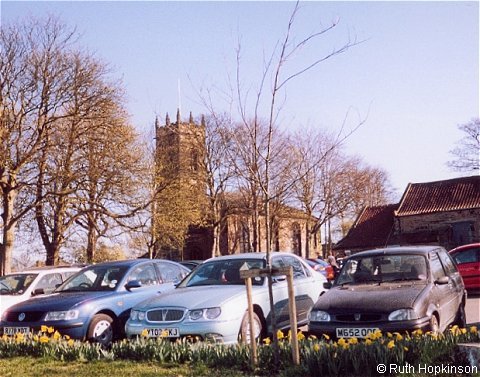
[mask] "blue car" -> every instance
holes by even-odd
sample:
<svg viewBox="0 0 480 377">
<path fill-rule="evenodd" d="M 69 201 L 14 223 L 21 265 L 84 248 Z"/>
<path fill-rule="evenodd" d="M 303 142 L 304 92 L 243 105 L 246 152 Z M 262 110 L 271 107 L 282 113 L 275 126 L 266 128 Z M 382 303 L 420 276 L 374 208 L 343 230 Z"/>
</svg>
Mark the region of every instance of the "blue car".
<svg viewBox="0 0 480 377">
<path fill-rule="evenodd" d="M 53 294 L 33 298 L 13 306 L 3 313 L 0 323 L 0 334 L 13 335 L 17 333 L 26 333 L 39 331 L 42 326 L 52 327 L 63 335 L 67 335 L 74 339 L 87 340 L 107 346 L 114 340 L 124 337 L 124 324 L 129 317 L 131 308 L 148 298 L 152 298 L 164 292 L 174 289 L 176 283 L 180 282 L 191 270 L 175 262 L 164 260 L 136 259 L 101 263 L 87 267 L 71 277 L 55 290 Z"/>
</svg>

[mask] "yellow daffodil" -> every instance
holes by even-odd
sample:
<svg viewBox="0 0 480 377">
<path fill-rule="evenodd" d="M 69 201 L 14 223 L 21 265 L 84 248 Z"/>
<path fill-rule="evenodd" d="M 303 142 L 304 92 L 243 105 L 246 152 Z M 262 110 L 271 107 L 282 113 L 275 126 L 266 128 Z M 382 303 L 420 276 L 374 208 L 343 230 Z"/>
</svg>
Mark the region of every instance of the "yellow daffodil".
<svg viewBox="0 0 480 377">
<path fill-rule="evenodd" d="M 282 331 L 280 330 L 278 330 L 277 333 L 277 339 L 280 340 L 284 338 L 285 337 Z"/>
<path fill-rule="evenodd" d="M 404 351 L 408 351 L 409 350 L 408 347 L 404 346 Z"/>
<path fill-rule="evenodd" d="M 300 330 L 297 334 L 297 339 L 300 341 L 305 339 L 305 336 Z"/>
<path fill-rule="evenodd" d="M 313 349 L 316 353 L 317 352 L 320 350 L 320 345 L 316 343 L 316 344 L 313 345 Z"/>
<path fill-rule="evenodd" d="M 345 349 L 347 349 L 349 346 L 348 342 L 343 338 L 340 338 L 338 341 L 338 345 L 344 348 Z"/>
<path fill-rule="evenodd" d="M 41 332 L 47 332 L 48 328 L 47 326 L 43 325 L 41 327 Z"/>
<path fill-rule="evenodd" d="M 59 340 L 61 338 L 61 334 L 57 331 L 55 331 L 54 335 L 53 333 L 53 337 L 55 340 Z"/>
<path fill-rule="evenodd" d="M 388 342 L 387 347 L 389 349 L 393 349 L 391 348 L 395 347 L 395 342 L 396 341 L 392 340 Z"/>
<path fill-rule="evenodd" d="M 54 331 L 55 331 L 53 327 L 48 327 L 47 332 L 50 334 L 54 333 Z"/>
<path fill-rule="evenodd" d="M 21 342 L 25 340 L 24 338 L 24 334 L 20 333 L 17 333 L 15 338 L 17 343 Z"/>
<path fill-rule="evenodd" d="M 466 334 L 467 330 L 466 328 L 462 328 L 461 330 L 460 328 L 461 334 Z"/>
<path fill-rule="evenodd" d="M 149 330 L 145 329 L 141 332 L 141 336 L 144 337 L 148 337 L 148 331 Z"/>
<path fill-rule="evenodd" d="M 49 341 L 49 340 L 48 336 L 43 335 L 43 337 L 42 335 L 39 339 L 40 343 L 48 343 Z"/>
<path fill-rule="evenodd" d="M 397 341 L 401 341 L 403 338 L 403 337 L 400 333 L 396 332 L 394 334 Z"/>
<path fill-rule="evenodd" d="M 388 338 L 392 338 L 393 337 L 392 333 L 388 332 L 387 331 L 387 336 Z"/>
<path fill-rule="evenodd" d="M 471 333 L 476 334 L 478 331 L 477 326 L 472 326 L 469 328 Z"/>
<path fill-rule="evenodd" d="M 372 344 L 372 340 L 368 339 L 366 339 L 364 343 L 367 345 L 371 345 Z"/>
<path fill-rule="evenodd" d="M 66 340 L 70 340 L 70 336 L 69 335 L 65 335 L 65 338 Z"/>
<path fill-rule="evenodd" d="M 355 337 L 353 337 L 348 340 L 348 344 L 354 345 L 352 344 L 358 344 L 358 339 Z"/>
<path fill-rule="evenodd" d="M 315 340 L 318 338 L 314 335 L 309 335 L 309 339 Z"/>
<path fill-rule="evenodd" d="M 270 338 L 266 337 L 268 338 L 263 339 L 263 343 L 266 345 L 270 345 L 271 343 L 271 342 Z"/>
<path fill-rule="evenodd" d="M 70 346 L 73 346 L 74 344 L 74 340 L 73 339 L 69 339 L 67 343 L 69 347 Z"/>
<path fill-rule="evenodd" d="M 326 334 L 323 334 L 323 336 L 326 340 L 330 340 L 330 336 Z"/>
</svg>

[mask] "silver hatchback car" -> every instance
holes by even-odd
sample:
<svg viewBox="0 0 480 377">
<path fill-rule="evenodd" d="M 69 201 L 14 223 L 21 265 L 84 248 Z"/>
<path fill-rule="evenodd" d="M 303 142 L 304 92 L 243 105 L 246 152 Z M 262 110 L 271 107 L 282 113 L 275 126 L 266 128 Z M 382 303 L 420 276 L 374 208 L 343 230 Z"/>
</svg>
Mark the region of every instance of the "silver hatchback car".
<svg viewBox="0 0 480 377">
<path fill-rule="evenodd" d="M 201 340 L 227 344 L 237 343 L 248 326 L 246 286 L 239 273 L 240 268 L 266 268 L 266 253 L 245 253 L 209 259 L 195 269 L 172 291 L 144 301 L 133 308 L 125 328 L 128 337 L 144 336 L 169 338 L 190 337 Z M 294 284 L 298 325 L 307 324 L 310 311 L 320 295 L 324 293 L 325 277 L 314 270 L 300 258 L 290 252 L 273 252 L 272 257 L 272 267 L 293 266 Z M 271 318 L 267 278 L 257 277 L 252 280 L 252 298 L 254 309 L 255 338 L 260 338 L 271 332 Z M 274 277 L 273 294 L 277 328 L 286 330 L 289 326 L 289 312 L 287 283 L 285 277 Z"/>
</svg>

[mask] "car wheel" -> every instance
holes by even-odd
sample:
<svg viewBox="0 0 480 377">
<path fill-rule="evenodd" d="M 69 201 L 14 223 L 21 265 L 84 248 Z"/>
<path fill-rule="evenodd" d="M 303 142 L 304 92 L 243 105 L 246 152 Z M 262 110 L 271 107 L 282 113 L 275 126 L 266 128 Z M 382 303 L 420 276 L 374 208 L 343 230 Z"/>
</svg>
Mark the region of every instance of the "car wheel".
<svg viewBox="0 0 480 377">
<path fill-rule="evenodd" d="M 432 314 L 432 315 L 429 322 L 428 331 L 429 331 L 434 334 L 438 334 L 439 332 L 439 328 L 437 316 L 434 314 Z"/>
<path fill-rule="evenodd" d="M 458 309 L 456 317 L 454 323 L 454 325 L 456 325 L 461 328 L 466 328 L 466 318 L 465 307 L 463 303 L 461 303 Z"/>
<path fill-rule="evenodd" d="M 240 330 L 239 337 L 240 342 L 247 344 L 249 344 L 250 340 L 250 331 L 249 318 L 248 313 L 245 313 L 244 317 L 243 317 Z M 254 335 L 255 339 L 259 339 L 262 335 L 263 331 L 263 326 L 262 322 L 256 313 L 253 313 Z"/>
<path fill-rule="evenodd" d="M 105 314 L 96 314 L 90 323 L 88 330 L 87 339 L 92 342 L 98 343 L 105 347 L 111 345 L 113 338 L 113 325 L 112 327 L 113 320 L 111 317 Z"/>
</svg>

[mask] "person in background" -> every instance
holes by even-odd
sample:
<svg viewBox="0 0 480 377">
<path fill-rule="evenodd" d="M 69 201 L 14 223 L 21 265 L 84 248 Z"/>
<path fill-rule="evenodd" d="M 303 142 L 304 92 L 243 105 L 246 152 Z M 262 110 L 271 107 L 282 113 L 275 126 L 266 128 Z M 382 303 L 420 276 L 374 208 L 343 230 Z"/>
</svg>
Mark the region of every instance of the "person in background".
<svg viewBox="0 0 480 377">
<path fill-rule="evenodd" d="M 333 267 L 335 276 L 337 275 L 339 271 L 339 267 L 336 260 L 335 256 L 331 253 L 328 255 L 327 262 Z"/>
</svg>

